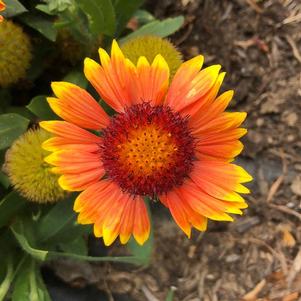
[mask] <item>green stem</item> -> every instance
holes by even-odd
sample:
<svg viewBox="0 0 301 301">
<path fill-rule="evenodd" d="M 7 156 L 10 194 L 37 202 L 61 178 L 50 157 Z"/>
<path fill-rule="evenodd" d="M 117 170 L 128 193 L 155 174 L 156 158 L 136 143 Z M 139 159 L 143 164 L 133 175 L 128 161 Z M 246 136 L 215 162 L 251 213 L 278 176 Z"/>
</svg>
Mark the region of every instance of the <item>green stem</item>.
<svg viewBox="0 0 301 301">
<path fill-rule="evenodd" d="M 12 282 L 14 275 L 13 268 L 13 264 L 11 259 L 9 256 L 9 259 L 7 263 L 7 270 L 6 275 L 3 281 L 0 286 L 0 301 L 3 301 L 10 287 L 11 282 Z"/>
</svg>

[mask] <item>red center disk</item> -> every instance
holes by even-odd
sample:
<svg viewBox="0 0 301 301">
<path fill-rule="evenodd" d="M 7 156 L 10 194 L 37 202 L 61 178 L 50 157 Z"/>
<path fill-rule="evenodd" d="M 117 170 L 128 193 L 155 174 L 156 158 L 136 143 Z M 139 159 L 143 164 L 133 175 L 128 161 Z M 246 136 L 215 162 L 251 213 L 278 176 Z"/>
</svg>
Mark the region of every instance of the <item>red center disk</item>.
<svg viewBox="0 0 301 301">
<path fill-rule="evenodd" d="M 148 102 L 128 107 L 124 112 L 113 117 L 108 127 L 103 131 L 103 144 L 101 149 L 102 155 L 103 165 L 109 178 L 116 182 L 123 190 L 131 194 L 136 195 L 149 196 L 153 197 L 167 192 L 176 186 L 180 186 L 191 171 L 194 159 L 194 140 L 189 131 L 187 118 L 182 118 L 179 113 L 173 112 L 169 106 L 158 106 L 152 107 Z"/>
</svg>

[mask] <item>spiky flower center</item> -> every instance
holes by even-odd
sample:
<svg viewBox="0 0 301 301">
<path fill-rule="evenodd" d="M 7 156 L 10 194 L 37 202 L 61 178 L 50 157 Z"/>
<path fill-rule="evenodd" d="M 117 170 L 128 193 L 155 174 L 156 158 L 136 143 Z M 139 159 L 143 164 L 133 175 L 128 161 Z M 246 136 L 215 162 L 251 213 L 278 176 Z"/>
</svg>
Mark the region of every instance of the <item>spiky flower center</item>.
<svg viewBox="0 0 301 301">
<path fill-rule="evenodd" d="M 143 104 L 133 105 L 124 112 L 113 117 L 110 124 L 104 131 L 102 150 L 102 154 L 103 164 L 109 178 L 117 182 L 122 189 L 132 194 L 155 196 L 155 195 L 164 193 L 181 184 L 192 168 L 194 157 L 194 140 L 189 131 L 186 119 L 174 112 L 168 106 L 158 106 L 152 107 L 148 102 Z"/>
</svg>

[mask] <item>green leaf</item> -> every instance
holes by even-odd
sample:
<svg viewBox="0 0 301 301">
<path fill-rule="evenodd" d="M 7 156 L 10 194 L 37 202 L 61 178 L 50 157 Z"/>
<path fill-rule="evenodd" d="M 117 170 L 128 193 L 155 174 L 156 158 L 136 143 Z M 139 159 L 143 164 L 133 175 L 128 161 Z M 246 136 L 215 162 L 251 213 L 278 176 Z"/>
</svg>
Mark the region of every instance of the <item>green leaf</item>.
<svg viewBox="0 0 301 301">
<path fill-rule="evenodd" d="M 10 182 L 8 177 L 0 170 L 0 182 L 2 186 L 6 189 L 10 186 Z M 1 225 L 1 220 L 0 223 Z M 0 214 L 1 216 L 1 212 Z M 0 203 L 1 204 L 1 201 Z M 1 205 L 0 206 L 1 208 Z"/>
<path fill-rule="evenodd" d="M 72 253 L 68 253 L 58 252 L 49 251 L 48 253 L 47 260 L 56 259 L 56 258 L 65 257 L 77 260 L 93 262 L 109 262 L 128 263 L 138 265 L 142 265 L 143 263 L 140 258 L 138 258 L 134 256 L 108 256 L 100 257 L 84 256 Z"/>
<path fill-rule="evenodd" d="M 134 15 L 134 16 L 137 20 L 139 24 L 144 24 L 149 23 L 155 20 L 155 18 L 152 14 L 145 10 L 140 9 L 138 10 L 137 10 L 135 14 Z"/>
<path fill-rule="evenodd" d="M 82 88 L 86 89 L 88 85 L 88 82 L 86 78 L 83 73 L 76 70 L 70 72 L 64 77 L 63 81 L 70 82 L 79 86 Z"/>
<path fill-rule="evenodd" d="M 110 36 L 114 36 L 116 24 L 114 8 L 110 0 L 78 0 L 77 2 L 79 6 L 87 16 L 91 33 L 97 38 L 100 34 L 105 34 Z"/>
<path fill-rule="evenodd" d="M 10 227 L 10 228 L 16 239 L 23 250 L 34 258 L 40 261 L 45 261 L 49 251 L 37 249 L 31 246 L 25 233 L 25 228 L 24 221 L 20 220 L 19 220 L 14 224 Z M 30 230 L 28 228 L 28 226 L 26 230 Z"/>
<path fill-rule="evenodd" d="M 31 119 L 35 116 L 25 107 L 21 106 L 9 106 L 5 109 L 5 113 L 15 113 L 21 116 L 30 120 Z"/>
<path fill-rule="evenodd" d="M 124 0 L 116 0 L 114 4 L 114 6 L 116 14 L 117 24 L 116 35 L 118 36 L 123 30 L 127 23 L 136 11 L 144 1 L 145 0 L 130 0 L 132 1 Z"/>
<path fill-rule="evenodd" d="M 6 8 L 3 12 L 3 16 L 6 18 L 10 18 L 21 14 L 25 12 L 27 12 L 27 10 L 19 1 L 15 0 L 7 0 L 9 1 L 5 1 L 6 7 Z"/>
<path fill-rule="evenodd" d="M 77 237 L 77 238 L 70 242 L 64 243 L 60 243 L 59 246 L 62 250 L 63 252 L 67 253 L 71 253 L 79 255 L 86 256 L 88 255 L 88 251 L 87 244 L 86 240 L 81 236 Z"/>
<path fill-rule="evenodd" d="M 9 114 L 4 114 L 0 116 L 0 149 L 4 149 L 10 146 L 13 141 L 17 138 L 24 132 L 25 132 L 28 126 L 29 122 L 29 120 L 17 114 L 13 113 L 7 113 Z"/>
<path fill-rule="evenodd" d="M 173 301 L 174 297 L 174 293 L 175 289 L 173 286 L 169 291 L 165 301 Z"/>
<path fill-rule="evenodd" d="M 151 22 L 139 28 L 139 29 L 132 33 L 128 35 L 124 38 L 120 40 L 121 44 L 135 37 L 146 35 L 156 35 L 162 37 L 166 37 L 170 35 L 179 29 L 182 25 L 184 21 L 184 20 L 183 16 L 179 16 L 174 18 L 169 18 L 162 21 L 158 21 L 158 20 Z"/>
<path fill-rule="evenodd" d="M 24 207 L 27 201 L 22 197 L 15 191 L 12 191 L 3 198 L 0 202 L 0 228 L 6 225 L 14 215 L 17 212 L 22 208 Z"/>
<path fill-rule="evenodd" d="M 55 13 L 56 14 L 62 13 L 63 12 L 69 8 L 73 5 L 73 0 L 49 0 L 48 3 L 49 9 L 50 11 Z"/>
<path fill-rule="evenodd" d="M 35 97 L 31 100 L 31 102 L 25 107 L 27 108 L 34 114 L 38 117 L 43 120 L 47 120 L 58 119 L 58 117 L 51 109 L 46 99 L 46 96 L 42 95 L 40 95 Z"/>
<path fill-rule="evenodd" d="M 153 247 L 153 233 L 152 230 L 149 238 L 142 246 L 137 243 L 134 238 L 131 238 L 128 244 L 127 245 L 131 252 L 135 258 L 138 258 L 142 265 L 147 265 L 150 263 Z"/>
<path fill-rule="evenodd" d="M 26 300 L 35 301 L 51 301 L 51 299 L 46 288 L 40 273 L 38 265 L 36 261 L 31 258 L 27 258 L 22 265 L 19 270 L 16 279 L 12 295 L 12 301 L 28 301 Z"/>
<path fill-rule="evenodd" d="M 38 10 L 39 10 L 46 14 L 50 15 L 54 15 L 56 14 L 51 11 L 50 10 L 48 5 L 46 4 L 39 4 L 34 7 Z"/>
<path fill-rule="evenodd" d="M 56 240 L 60 241 L 60 234 L 72 232 L 72 228 L 76 227 L 76 214 L 73 210 L 73 204 L 74 200 L 71 196 L 69 199 L 56 203 L 44 217 L 38 222 L 37 227 L 37 231 L 38 240 L 42 242 L 51 240 L 52 241 Z"/>
<path fill-rule="evenodd" d="M 23 16 L 22 15 L 21 19 L 25 24 L 31 27 L 36 30 L 49 40 L 54 42 L 56 39 L 57 34 L 57 30 L 54 26 L 52 21 L 48 20 L 44 17 L 37 15 L 27 14 Z"/>
<path fill-rule="evenodd" d="M 6 256 L 7 260 L 3 260 L 3 257 L 1 257 L 1 264 L 6 264 L 6 274 L 4 279 L 0 285 L 0 301 L 4 300 L 5 297 L 10 287 L 14 277 L 13 268 L 13 262 L 11 257 L 10 256 Z"/>
</svg>

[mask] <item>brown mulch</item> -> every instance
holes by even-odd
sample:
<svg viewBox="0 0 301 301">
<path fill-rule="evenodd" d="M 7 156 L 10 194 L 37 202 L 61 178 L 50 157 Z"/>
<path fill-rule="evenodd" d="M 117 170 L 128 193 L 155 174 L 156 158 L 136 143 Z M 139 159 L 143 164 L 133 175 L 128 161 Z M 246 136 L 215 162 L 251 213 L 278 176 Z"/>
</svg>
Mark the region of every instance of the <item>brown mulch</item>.
<svg viewBox="0 0 301 301">
<path fill-rule="evenodd" d="M 236 95 L 230 110 L 246 111 L 249 115 L 245 124 L 249 131 L 244 139 L 245 147 L 241 162 L 253 175 L 255 179 L 251 186 L 253 193 L 247 197 L 249 205 L 245 215 L 236 219 L 233 224 L 211 223 L 207 232 L 203 235 L 195 232 L 192 239 L 188 240 L 175 224 L 162 213 L 165 218 L 156 218 L 154 222 L 156 243 L 151 264 L 148 268 L 142 268 L 134 270 L 112 265 L 103 266 L 99 273 L 110 272 L 98 282 L 105 283 L 105 290 L 112 293 L 129 294 L 132 301 L 164 301 L 169 290 L 175 290 L 174 301 L 301 301 L 301 120 L 301 0 L 227 0 L 223 1 L 201 0 L 159 0 L 148 4 L 158 18 L 181 14 L 185 16 L 185 27 L 172 38 L 187 59 L 199 53 L 205 54 L 206 64 L 220 63 L 227 73 L 225 88 L 236 90 Z"/>
</svg>

